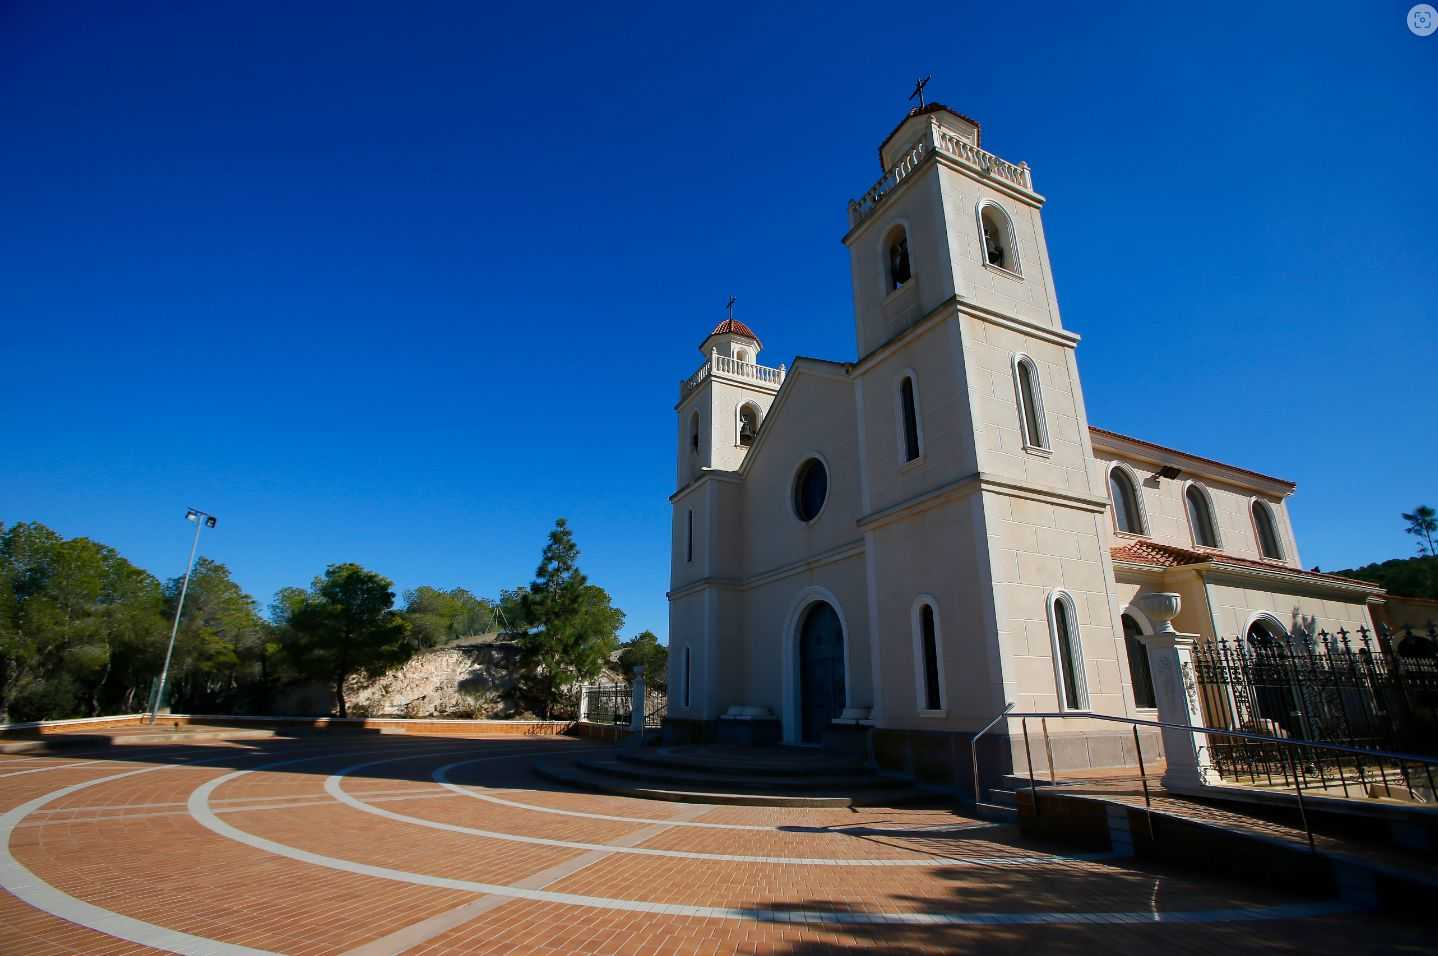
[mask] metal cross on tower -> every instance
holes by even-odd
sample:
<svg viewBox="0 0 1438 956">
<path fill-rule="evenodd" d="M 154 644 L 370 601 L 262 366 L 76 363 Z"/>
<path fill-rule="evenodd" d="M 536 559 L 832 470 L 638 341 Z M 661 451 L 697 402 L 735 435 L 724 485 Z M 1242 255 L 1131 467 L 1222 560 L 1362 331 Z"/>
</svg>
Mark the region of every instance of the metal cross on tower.
<svg viewBox="0 0 1438 956">
<path fill-rule="evenodd" d="M 726 317 L 732 320 L 734 306 L 736 302 L 736 297 L 731 294 L 726 304 Z"/>
<path fill-rule="evenodd" d="M 918 102 L 918 109 L 923 109 L 925 106 L 924 89 L 932 77 L 928 75 L 917 81 L 913 91 L 910 95 L 908 99 L 913 100 L 917 98 Z"/>
</svg>

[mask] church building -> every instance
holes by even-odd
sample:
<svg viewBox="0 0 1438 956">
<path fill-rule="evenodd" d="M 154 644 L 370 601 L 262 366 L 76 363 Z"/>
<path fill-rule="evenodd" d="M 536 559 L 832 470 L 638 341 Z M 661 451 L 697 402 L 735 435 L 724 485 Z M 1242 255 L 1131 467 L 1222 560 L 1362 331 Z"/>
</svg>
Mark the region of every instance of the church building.
<svg viewBox="0 0 1438 956">
<path fill-rule="evenodd" d="M 1144 591 L 1182 594 L 1177 629 L 1204 637 L 1284 636 L 1292 629 L 1373 627 L 1369 607 L 1382 593 L 1375 585 L 1304 570 L 1286 504 L 1294 483 L 1089 425 L 1076 352 L 1080 338 L 1061 321 L 1032 169 L 982 149 L 980 123 L 937 103 L 913 110 L 879 146 L 883 178 L 848 207 L 848 230 L 857 358 L 839 361 L 800 357 L 789 367 L 763 365 L 759 333 L 730 315 L 698 344 L 703 364 L 679 384 L 673 505 L 667 739 L 869 747 L 880 763 L 918 773 L 967 759 L 967 740 L 1012 702 L 1019 711 L 1060 711 L 1153 717 L 1154 693 L 1143 635 L 1154 627 L 1134 601 Z M 1129 726 L 1074 719 L 1049 722 L 1058 769 L 1133 765 L 1135 754 Z M 1002 722 L 991 735 L 993 763 L 1022 762 L 1023 741 Z"/>
</svg>

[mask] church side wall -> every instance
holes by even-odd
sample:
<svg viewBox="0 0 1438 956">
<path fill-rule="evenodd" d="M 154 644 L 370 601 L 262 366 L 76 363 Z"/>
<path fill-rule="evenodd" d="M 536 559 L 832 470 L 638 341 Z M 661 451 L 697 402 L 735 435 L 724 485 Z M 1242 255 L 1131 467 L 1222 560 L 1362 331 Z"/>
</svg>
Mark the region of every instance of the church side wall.
<svg viewBox="0 0 1438 956">
<path fill-rule="evenodd" d="M 944 215 L 950 227 L 947 232 L 948 253 L 955 270 L 955 286 L 963 297 L 986 307 L 1050 328 L 1060 327 L 1050 275 L 1039 208 L 1013 198 L 952 169 L 940 167 Z M 1000 204 L 1012 222 L 1022 277 L 985 265 L 979 219 L 979 202 L 989 200 Z"/>
<path fill-rule="evenodd" d="M 850 237 L 851 277 L 855 309 L 858 355 L 866 356 L 904 329 L 955 295 L 954 273 L 945 256 L 944 237 L 947 231 L 939 181 L 931 169 L 911 178 L 884 201 L 883 210 Z M 907 233 L 912 278 L 904 288 L 891 291 L 886 281 L 886 244 L 898 226 Z"/>
<path fill-rule="evenodd" d="M 1103 496 L 1108 497 L 1108 472 L 1112 464 L 1121 462 L 1130 466 L 1136 475 L 1147 522 L 1147 534 L 1141 536 L 1158 542 L 1186 548 L 1195 547 L 1184 498 L 1188 480 L 1194 480 L 1208 491 L 1221 537 L 1220 550 L 1227 554 L 1256 560 L 1261 557 L 1251 510 L 1254 496 L 1263 497 L 1273 509 L 1284 553 L 1282 564 L 1301 569 L 1296 539 L 1288 513 L 1287 499 L 1277 500 L 1260 495 L 1254 490 L 1193 473 L 1186 473 L 1179 479 L 1160 479 L 1153 476 L 1157 468 L 1151 463 L 1127 459 L 1108 451 L 1096 451 Z M 1135 537 L 1115 532 L 1115 545 L 1121 545 Z"/>
<path fill-rule="evenodd" d="M 742 404 L 753 403 L 766 415 L 773 400 L 773 393 L 745 387 L 720 378 L 713 378 L 709 386 L 712 390 L 711 406 L 714 415 L 710 439 L 712 451 L 712 467 L 719 470 L 734 471 L 741 466 L 750 448 L 738 444 L 737 411 Z"/>
<path fill-rule="evenodd" d="M 746 577 L 762 574 L 854 544 L 861 538 L 856 528 L 860 506 L 860 496 L 853 388 L 847 377 L 796 370 L 785 387 L 791 389 L 779 411 L 764 427 L 768 433 L 749 452 L 754 456 L 747 466 L 744 483 L 744 524 L 747 530 L 742 561 Z M 820 515 L 806 524 L 794 512 L 793 489 L 798 467 L 815 455 L 826 463 L 828 475 L 828 494 Z"/>
<path fill-rule="evenodd" d="M 868 490 L 867 513 L 881 511 L 977 471 L 977 454 L 969 422 L 968 393 L 963 372 L 963 347 L 956 319 L 935 323 L 863 371 L 861 379 L 865 469 Z M 916 461 L 903 462 L 903 435 L 899 396 L 901 381 L 910 375 L 914 379 L 921 455 Z"/>
<path fill-rule="evenodd" d="M 1083 423 L 1070 376 L 1070 350 L 966 315 L 961 319 L 977 438 L 979 469 L 1026 483 L 1072 493 L 1089 494 L 1088 455 L 1079 429 Z M 1043 405 L 1052 454 L 1046 455 L 1025 451 L 1013 366 L 1015 353 L 1027 354 L 1039 369 Z"/>
<path fill-rule="evenodd" d="M 1207 578 L 1208 592 L 1219 635 L 1230 640 L 1244 635 L 1254 615 L 1258 613 L 1272 614 L 1287 631 L 1291 632 L 1298 626 L 1306 626 L 1311 617 L 1313 631 L 1324 630 L 1333 633 L 1342 627 L 1355 635 L 1359 627 L 1365 627 L 1372 631 L 1373 625 L 1366 603 L 1340 600 L 1256 585 L 1252 582 L 1237 582 L 1210 574 Z"/>
<path fill-rule="evenodd" d="M 986 554 L 978 543 L 983 540 L 983 522 L 979 494 L 971 493 L 872 529 L 868 536 L 875 573 L 875 616 L 884 649 L 876 665 L 881 692 L 875 724 L 884 728 L 929 731 L 974 731 L 992 718 L 1003 706 L 1000 682 L 1001 668 L 992 636 L 992 610 Z M 922 673 L 916 631 L 916 601 L 927 597 L 936 605 L 943 710 L 923 713 Z"/>
</svg>

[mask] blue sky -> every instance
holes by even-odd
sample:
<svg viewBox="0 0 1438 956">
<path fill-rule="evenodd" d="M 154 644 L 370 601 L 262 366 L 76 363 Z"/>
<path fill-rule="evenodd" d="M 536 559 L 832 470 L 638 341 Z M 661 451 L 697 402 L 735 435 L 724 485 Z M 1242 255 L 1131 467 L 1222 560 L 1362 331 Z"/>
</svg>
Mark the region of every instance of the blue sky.
<svg viewBox="0 0 1438 956">
<path fill-rule="evenodd" d="M 1397 513 L 1438 499 L 1434 393 L 1438 40 L 1406 31 L 1407 2 L 1199 5 L 1033 4 L 662 6 L 343 3 L 0 4 L 0 521 L 35 520 L 110 544 L 162 577 L 183 570 L 191 503 L 221 516 L 202 546 L 264 604 L 281 585 L 305 584 L 331 562 L 357 560 L 409 586 L 464 586 L 484 595 L 529 580 L 554 517 L 571 519 L 587 571 L 630 615 L 625 632 L 665 631 L 674 393 L 729 294 L 765 342 L 764 362 L 854 357 L 844 207 L 880 175 L 874 147 L 904 114 L 915 75 L 932 72 L 931 96 L 983 121 L 987 148 L 1035 168 L 1065 325 L 1084 337 L 1078 354 L 1092 423 L 1298 481 L 1291 506 L 1305 563 L 1329 569 L 1413 553 Z"/>
</svg>

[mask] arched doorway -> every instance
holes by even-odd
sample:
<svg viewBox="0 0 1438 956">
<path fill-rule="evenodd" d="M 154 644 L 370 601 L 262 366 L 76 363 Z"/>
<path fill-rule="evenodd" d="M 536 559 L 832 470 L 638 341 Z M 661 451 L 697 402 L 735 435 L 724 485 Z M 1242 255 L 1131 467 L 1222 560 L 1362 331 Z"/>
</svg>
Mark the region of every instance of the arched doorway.
<svg viewBox="0 0 1438 956">
<path fill-rule="evenodd" d="M 1261 732 L 1292 736 L 1304 736 L 1299 698 L 1296 692 L 1289 636 L 1280 623 L 1269 614 L 1255 616 L 1244 635 L 1249 646 L 1252 702 L 1257 714 L 1257 729 Z"/>
<path fill-rule="evenodd" d="M 801 740 L 806 743 L 821 743 L 824 731 L 832 720 L 840 716 L 846 702 L 843 630 L 839 616 L 831 605 L 823 601 L 816 601 L 805 611 L 799 634 L 799 684 Z"/>
</svg>

